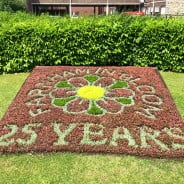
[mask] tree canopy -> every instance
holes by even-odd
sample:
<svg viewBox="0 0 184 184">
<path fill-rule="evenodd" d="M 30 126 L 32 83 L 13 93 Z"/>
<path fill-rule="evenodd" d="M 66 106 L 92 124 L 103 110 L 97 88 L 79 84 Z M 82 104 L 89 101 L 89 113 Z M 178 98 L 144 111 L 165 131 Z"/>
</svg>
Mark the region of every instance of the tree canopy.
<svg viewBox="0 0 184 184">
<path fill-rule="evenodd" d="M 10 12 L 23 11 L 25 10 L 25 0 L 0 0 L 0 11 L 8 11 Z"/>
</svg>

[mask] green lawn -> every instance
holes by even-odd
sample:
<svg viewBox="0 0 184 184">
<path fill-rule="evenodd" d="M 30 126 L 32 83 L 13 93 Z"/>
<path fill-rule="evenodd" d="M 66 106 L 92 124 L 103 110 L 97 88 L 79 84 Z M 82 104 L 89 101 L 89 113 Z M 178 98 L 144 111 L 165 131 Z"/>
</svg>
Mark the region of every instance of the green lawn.
<svg viewBox="0 0 184 184">
<path fill-rule="evenodd" d="M 69 153 L 54 153 L 50 154 L 40 154 L 0 155 L 0 184 L 27 184 L 31 183 L 46 184 L 59 184 L 57 183 L 66 184 L 135 184 L 171 184 L 175 183 L 180 184 L 184 184 L 184 162 L 171 160 L 157 159 L 149 159 L 130 156 L 106 155 L 99 154 L 93 155 Z M 29 74 L 12 74 L 10 75 L 0 75 L 0 118 L 1 118 L 11 102 L 24 81 Z M 184 74 L 165 72 L 161 72 L 164 79 L 170 90 L 172 95 L 183 118 L 184 118 Z"/>
</svg>

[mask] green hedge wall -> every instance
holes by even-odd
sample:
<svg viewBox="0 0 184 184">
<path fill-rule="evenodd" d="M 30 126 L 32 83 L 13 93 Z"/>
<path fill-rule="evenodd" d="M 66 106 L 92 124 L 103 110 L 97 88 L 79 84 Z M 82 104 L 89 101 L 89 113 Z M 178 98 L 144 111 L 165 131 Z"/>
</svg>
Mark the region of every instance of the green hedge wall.
<svg viewBox="0 0 184 184">
<path fill-rule="evenodd" d="M 0 73 L 4 73 L 28 71 L 32 70 L 37 65 L 112 65 L 125 66 L 129 65 L 138 66 L 153 66 L 159 69 L 180 72 L 184 72 L 184 18 L 180 18 L 142 17 L 134 17 L 122 15 L 118 15 L 97 17 L 86 17 L 75 19 L 71 19 L 68 17 L 51 17 L 44 15 L 37 17 L 36 16 L 22 13 L 13 14 L 0 12 Z"/>
</svg>

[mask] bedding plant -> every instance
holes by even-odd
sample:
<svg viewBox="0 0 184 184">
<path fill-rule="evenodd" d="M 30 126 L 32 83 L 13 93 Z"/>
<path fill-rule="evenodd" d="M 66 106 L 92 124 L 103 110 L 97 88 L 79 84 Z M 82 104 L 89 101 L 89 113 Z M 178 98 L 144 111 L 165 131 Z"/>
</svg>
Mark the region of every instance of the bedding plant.
<svg viewBox="0 0 184 184">
<path fill-rule="evenodd" d="M 155 68 L 145 67 L 81 67 L 61 66 L 43 67 L 36 67 L 27 79 L 11 105 L 8 109 L 0 123 L 0 152 L 4 153 L 21 152 L 40 152 L 63 151 L 78 152 L 99 153 L 112 153 L 136 155 L 142 156 L 170 158 L 182 158 L 184 154 L 184 130 L 183 121 L 163 80 L 159 73 Z"/>
</svg>

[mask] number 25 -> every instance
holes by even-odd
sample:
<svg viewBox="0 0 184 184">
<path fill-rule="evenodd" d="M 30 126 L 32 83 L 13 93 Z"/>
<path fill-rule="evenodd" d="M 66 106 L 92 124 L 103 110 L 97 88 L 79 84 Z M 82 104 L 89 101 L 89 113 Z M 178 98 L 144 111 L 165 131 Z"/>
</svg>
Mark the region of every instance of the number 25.
<svg viewBox="0 0 184 184">
<path fill-rule="evenodd" d="M 32 127 L 37 127 L 41 126 L 40 122 L 39 124 L 31 123 L 32 124 L 27 124 L 22 128 L 22 132 L 30 135 L 30 138 L 27 140 L 18 138 L 17 140 L 13 139 L 15 138 L 7 139 L 14 135 L 17 131 L 18 130 L 18 126 L 13 124 L 5 125 L 4 129 L 7 128 L 11 129 L 11 131 L 4 135 L 0 136 L 0 146 L 10 146 L 8 145 L 15 143 L 13 142 L 17 142 L 20 145 L 27 146 L 32 144 L 36 141 L 37 135 L 35 131 L 30 129 Z"/>
</svg>

